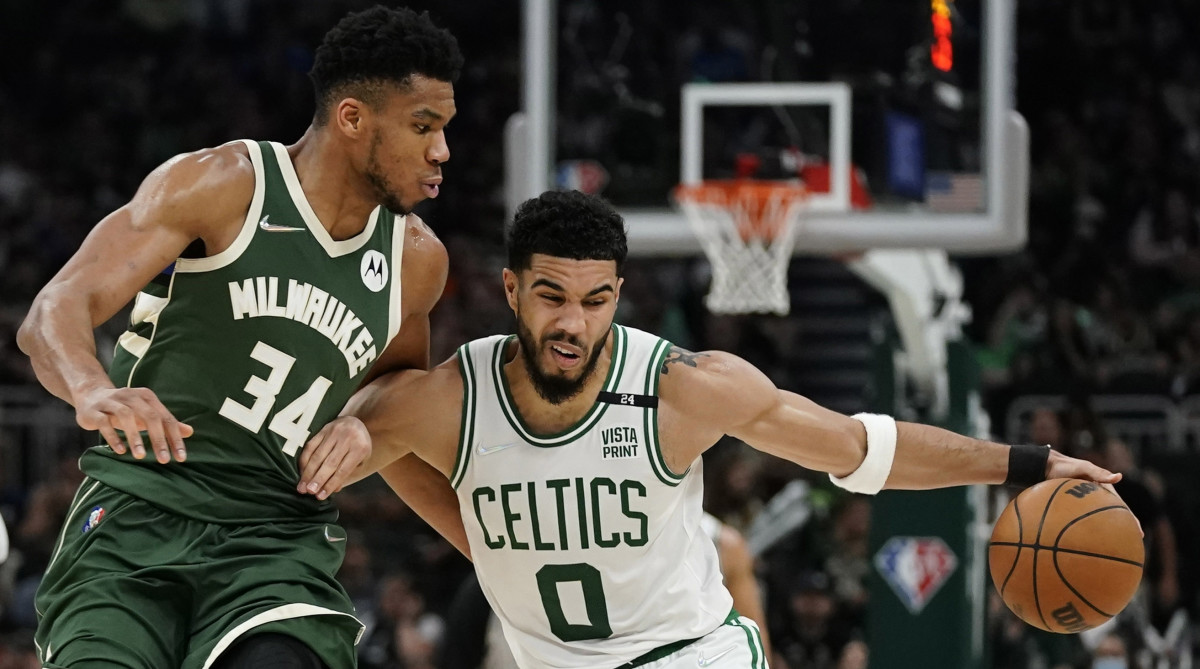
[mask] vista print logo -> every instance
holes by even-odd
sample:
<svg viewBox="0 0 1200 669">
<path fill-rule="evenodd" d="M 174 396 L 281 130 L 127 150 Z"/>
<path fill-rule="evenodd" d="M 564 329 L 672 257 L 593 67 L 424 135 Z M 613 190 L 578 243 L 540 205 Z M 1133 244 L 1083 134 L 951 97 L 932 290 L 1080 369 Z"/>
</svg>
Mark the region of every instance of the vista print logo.
<svg viewBox="0 0 1200 669">
<path fill-rule="evenodd" d="M 876 568 L 912 614 L 918 615 L 957 568 L 957 557 L 940 537 L 909 537 L 897 536 L 888 540 L 875 556 L 874 561 Z"/>
<path fill-rule="evenodd" d="M 377 250 L 369 250 L 363 255 L 360 265 L 360 272 L 364 285 L 373 292 L 379 292 L 387 285 L 388 277 L 388 267 L 386 257 Z"/>
</svg>

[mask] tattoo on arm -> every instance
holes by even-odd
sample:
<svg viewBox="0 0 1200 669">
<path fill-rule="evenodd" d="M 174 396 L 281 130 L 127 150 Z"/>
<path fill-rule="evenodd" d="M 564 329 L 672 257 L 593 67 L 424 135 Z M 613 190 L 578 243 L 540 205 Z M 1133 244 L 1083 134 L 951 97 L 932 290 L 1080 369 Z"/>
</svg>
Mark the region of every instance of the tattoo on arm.
<svg viewBox="0 0 1200 669">
<path fill-rule="evenodd" d="M 663 374 L 669 373 L 669 365 L 673 363 L 680 363 L 695 368 L 697 367 L 697 359 L 701 357 L 708 357 L 707 353 L 695 353 L 681 348 L 677 346 L 672 346 L 662 365 L 661 372 Z"/>
</svg>

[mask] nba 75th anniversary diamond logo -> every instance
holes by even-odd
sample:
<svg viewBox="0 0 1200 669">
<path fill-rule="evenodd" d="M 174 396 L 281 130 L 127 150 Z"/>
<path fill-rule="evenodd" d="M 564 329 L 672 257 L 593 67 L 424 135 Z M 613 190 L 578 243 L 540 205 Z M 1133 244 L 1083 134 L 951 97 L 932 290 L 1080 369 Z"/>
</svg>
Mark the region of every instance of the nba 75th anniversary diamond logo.
<svg viewBox="0 0 1200 669">
<path fill-rule="evenodd" d="M 903 537 L 897 536 L 888 540 L 875 556 L 874 561 L 876 568 L 914 616 L 921 611 L 955 570 L 957 566 L 957 557 L 939 537 Z"/>
</svg>

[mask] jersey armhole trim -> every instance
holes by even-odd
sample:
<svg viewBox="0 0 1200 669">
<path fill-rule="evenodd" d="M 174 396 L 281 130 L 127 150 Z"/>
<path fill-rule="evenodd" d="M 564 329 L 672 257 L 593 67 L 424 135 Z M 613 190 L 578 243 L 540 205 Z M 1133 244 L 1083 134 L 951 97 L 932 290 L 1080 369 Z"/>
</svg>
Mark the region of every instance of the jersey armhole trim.
<svg viewBox="0 0 1200 669">
<path fill-rule="evenodd" d="M 668 467 L 662 454 L 658 424 L 658 406 L 646 409 L 644 414 L 645 428 L 648 443 L 647 454 L 652 469 L 661 482 L 671 487 L 677 487 L 691 471 L 691 466 L 682 474 L 676 474 Z M 658 397 L 661 366 L 672 347 L 668 340 L 660 340 L 651 356 L 650 366 L 646 373 L 645 395 Z"/>
<path fill-rule="evenodd" d="M 451 478 L 451 486 L 457 489 L 465 475 L 473 442 L 473 433 L 475 421 L 475 406 L 477 400 L 475 390 L 475 375 L 469 351 L 469 344 L 464 344 L 458 350 L 459 370 L 463 383 L 463 394 L 460 424 L 460 432 L 455 463 Z"/>
<path fill-rule="evenodd" d="M 402 278 L 404 242 L 407 236 L 407 216 L 401 217 L 393 216 L 391 251 L 391 267 L 388 332 L 385 348 L 393 341 L 403 324 L 402 295 Z M 384 214 L 381 206 L 374 215 L 378 218 L 382 218 Z"/>
<path fill-rule="evenodd" d="M 167 296 L 153 322 L 153 326 L 149 338 L 142 347 L 141 354 L 131 366 L 125 388 L 133 387 L 133 380 L 137 369 L 144 359 L 152 347 L 160 324 L 162 314 L 169 306 L 178 273 L 171 273 L 167 291 Z"/>
<path fill-rule="evenodd" d="M 262 211 L 265 194 L 265 181 L 263 160 L 259 144 L 252 140 L 240 140 L 247 147 L 254 171 L 254 190 L 250 206 L 239 233 L 232 244 L 224 250 L 214 255 L 202 258 L 178 258 L 175 264 L 175 273 L 194 273 L 210 271 L 225 267 L 236 261 L 249 246 L 251 242 Z"/>
</svg>

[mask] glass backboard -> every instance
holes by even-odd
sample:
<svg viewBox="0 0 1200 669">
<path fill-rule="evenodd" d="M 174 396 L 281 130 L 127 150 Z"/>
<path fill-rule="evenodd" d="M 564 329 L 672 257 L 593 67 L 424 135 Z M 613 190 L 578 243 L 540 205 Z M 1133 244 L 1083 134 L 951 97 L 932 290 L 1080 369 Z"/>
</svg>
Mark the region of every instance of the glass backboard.
<svg viewBox="0 0 1200 669">
<path fill-rule="evenodd" d="M 629 220 L 632 252 L 647 255 L 691 255 L 700 249 L 668 195 L 676 183 L 719 178 L 804 179 L 812 193 L 796 252 L 824 252 L 879 247 L 936 247 L 958 252 L 998 252 L 1024 244 L 1028 161 L 1028 131 L 1012 107 L 1013 0 L 869 0 L 830 2 L 696 0 L 683 9 L 673 3 L 582 0 L 526 0 L 526 100 L 529 125 L 510 134 L 510 170 L 535 194 L 538 156 L 520 151 L 540 143 L 530 137 L 543 132 L 545 185 L 603 193 Z"/>
</svg>

